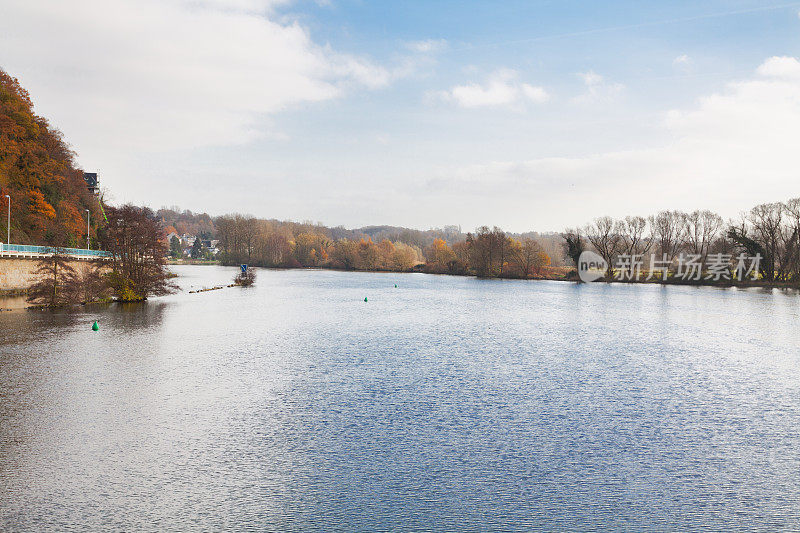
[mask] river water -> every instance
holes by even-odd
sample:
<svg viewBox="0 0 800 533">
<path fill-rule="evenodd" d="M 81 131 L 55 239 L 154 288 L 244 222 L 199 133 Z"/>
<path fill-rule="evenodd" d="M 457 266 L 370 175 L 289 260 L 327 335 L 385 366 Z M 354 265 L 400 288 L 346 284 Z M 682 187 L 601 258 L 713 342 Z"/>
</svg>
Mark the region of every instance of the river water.
<svg viewBox="0 0 800 533">
<path fill-rule="evenodd" d="M 0 530 L 213 530 L 571 530 L 800 529 L 800 294 L 785 291 L 485 280 L 434 275 L 260 270 L 256 286 L 188 294 L 188 290 L 230 282 L 236 269 L 204 266 L 175 267 L 183 292 L 141 304 L 100 306 L 57 312 L 15 310 L 0 312 Z"/>
</svg>

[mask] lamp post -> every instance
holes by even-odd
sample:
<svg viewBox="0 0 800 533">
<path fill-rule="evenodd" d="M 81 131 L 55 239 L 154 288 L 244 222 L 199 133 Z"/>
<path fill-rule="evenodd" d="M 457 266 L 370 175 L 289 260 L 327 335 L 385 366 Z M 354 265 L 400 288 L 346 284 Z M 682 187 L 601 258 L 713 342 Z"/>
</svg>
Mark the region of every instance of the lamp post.
<svg viewBox="0 0 800 533">
<path fill-rule="evenodd" d="M 87 208 L 86 210 L 87 216 L 87 250 L 90 250 L 90 212 Z"/>
<path fill-rule="evenodd" d="M 5 195 L 8 201 L 8 215 L 7 236 L 7 240 L 8 240 L 7 244 L 10 244 L 10 221 L 11 213 L 10 209 L 11 203 L 10 195 L 6 194 L 8 195 Z"/>
</svg>

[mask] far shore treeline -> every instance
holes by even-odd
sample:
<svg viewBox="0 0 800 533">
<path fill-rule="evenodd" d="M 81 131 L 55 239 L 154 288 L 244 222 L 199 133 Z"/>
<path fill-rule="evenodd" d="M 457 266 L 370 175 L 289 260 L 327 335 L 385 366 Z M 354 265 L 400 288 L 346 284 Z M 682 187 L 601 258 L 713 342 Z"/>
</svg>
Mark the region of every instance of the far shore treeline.
<svg viewBox="0 0 800 533">
<path fill-rule="evenodd" d="M 218 263 L 231 265 L 245 263 L 268 267 L 292 268 L 315 267 L 349 270 L 415 271 L 486 277 L 521 278 L 576 279 L 577 259 L 584 250 L 595 251 L 608 263 L 607 280 L 614 278 L 617 256 L 639 257 L 645 272 L 654 267 L 654 260 L 674 273 L 683 257 L 696 258 L 697 264 L 708 265 L 711 257 L 730 262 L 731 277 L 719 281 L 752 283 L 753 277 L 738 281 L 733 274 L 736 256 L 742 254 L 761 257 L 755 277 L 761 283 L 800 285 L 800 197 L 783 202 L 761 204 L 742 214 L 739 219 L 726 221 L 718 214 L 705 210 L 690 212 L 664 211 L 648 217 L 630 216 L 620 219 L 601 217 L 586 225 L 557 234 L 509 234 L 498 228 L 481 227 L 464 234 L 455 226 L 423 231 L 387 226 L 366 227 L 355 230 L 332 228 L 319 224 L 267 220 L 236 214 L 217 217 L 170 208 L 157 211 L 156 215 L 170 232 L 195 234 L 219 241 Z M 706 270 L 700 269 L 694 282 L 708 283 Z M 658 276 L 655 281 L 672 281 Z"/>
<path fill-rule="evenodd" d="M 419 272 L 506 278 L 577 279 L 578 258 L 585 249 L 595 251 L 608 263 L 607 280 L 614 278 L 619 255 L 639 258 L 643 270 L 653 269 L 657 257 L 665 273 L 654 281 L 672 281 L 669 273 L 687 254 L 705 266 L 709 258 L 732 262 L 738 253 L 762 259 L 749 282 L 800 286 L 800 198 L 758 205 L 735 220 L 726 220 L 711 211 L 664 211 L 648 217 L 630 216 L 618 220 L 603 216 L 586 225 L 560 233 L 508 233 L 499 228 L 484 226 L 465 233 L 457 225 L 425 230 L 388 226 L 372 226 L 354 229 L 230 214 L 214 217 L 176 208 L 164 208 L 154 211 L 146 207 L 106 205 L 101 195 L 91 194 L 74 162 L 74 153 L 47 120 L 34 114 L 30 97 L 17 81 L 0 69 L 0 206 L 7 208 L 5 194 L 11 197 L 11 242 L 62 247 L 84 247 L 88 236 L 92 247 L 111 251 L 113 260 L 81 276 L 71 271 L 68 263 L 58 259 L 41 262 L 41 277 L 52 281 L 31 288 L 40 300 L 55 304 L 68 301 L 90 301 L 98 299 L 137 300 L 171 291 L 166 263 L 170 254 L 175 258 L 184 256 L 179 236 L 192 236 L 191 257 L 228 265 L 247 264 L 264 267 L 291 268 L 325 268 L 345 270 Z M 701 267 L 694 282 L 708 281 Z M 739 283 L 746 281 L 732 276 L 722 282 Z M 202 243 L 215 241 L 213 253 Z M 87 235 L 86 210 L 92 215 Z"/>
</svg>

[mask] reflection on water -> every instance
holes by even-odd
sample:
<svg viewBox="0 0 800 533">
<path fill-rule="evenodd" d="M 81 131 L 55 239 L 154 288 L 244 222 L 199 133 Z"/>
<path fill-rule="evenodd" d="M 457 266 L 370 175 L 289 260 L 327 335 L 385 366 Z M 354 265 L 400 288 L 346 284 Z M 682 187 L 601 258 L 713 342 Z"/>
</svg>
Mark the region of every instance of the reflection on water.
<svg viewBox="0 0 800 533">
<path fill-rule="evenodd" d="M 14 310 L 23 309 L 29 306 L 25 296 L 0 296 L 0 311 L 5 312 Z"/>
<path fill-rule="evenodd" d="M 800 529 L 800 327 L 800 297 L 793 292 L 480 280 L 442 276 L 261 270 L 256 287 L 174 295 L 141 304 L 100 306 L 61 311 L 17 311 L 0 313 L 0 528 L 5 529 L 268 529 L 272 530 L 633 529 Z M 228 283 L 236 269 L 179 266 L 181 285 L 187 290 Z M 89 329 L 96 318 L 101 331 Z"/>
</svg>

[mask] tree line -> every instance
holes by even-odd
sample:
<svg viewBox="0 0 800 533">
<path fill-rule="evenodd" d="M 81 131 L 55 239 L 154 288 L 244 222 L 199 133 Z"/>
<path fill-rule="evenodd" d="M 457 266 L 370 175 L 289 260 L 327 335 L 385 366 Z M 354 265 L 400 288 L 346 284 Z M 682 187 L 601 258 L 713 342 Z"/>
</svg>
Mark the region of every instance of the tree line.
<svg viewBox="0 0 800 533">
<path fill-rule="evenodd" d="M 706 210 L 698 210 L 691 212 L 663 211 L 649 217 L 629 216 L 616 220 L 605 215 L 580 228 L 567 229 L 563 234 L 566 254 L 577 267 L 579 255 L 586 249 L 593 250 L 603 258 L 608 266 L 607 279 L 612 277 L 615 261 L 620 256 L 641 256 L 645 268 L 654 268 L 653 261 L 665 262 L 673 269 L 682 254 L 695 256 L 701 264 L 706 264 L 710 256 L 732 258 L 738 254 L 760 258 L 757 278 L 767 282 L 800 282 L 800 197 L 783 202 L 764 203 L 756 206 L 736 219 L 725 221 L 719 214 Z"/>
<path fill-rule="evenodd" d="M 446 240 L 442 230 L 428 230 L 432 234 L 440 233 L 423 246 L 424 240 L 410 230 L 389 235 L 377 241 L 363 234 L 355 238 L 334 238 L 331 229 L 321 225 L 278 222 L 239 215 L 228 215 L 215 219 L 216 235 L 220 242 L 220 262 L 230 265 L 245 263 L 259 266 L 292 268 L 305 267 L 320 267 L 347 270 L 417 271 L 463 275 L 472 274 L 484 277 L 532 277 L 542 275 L 552 262 L 541 241 L 529 236 L 514 237 L 497 228 L 480 227 L 473 233 L 462 234 L 450 232 L 451 241 Z M 405 241 L 409 236 L 417 238 L 411 242 Z"/>
</svg>

